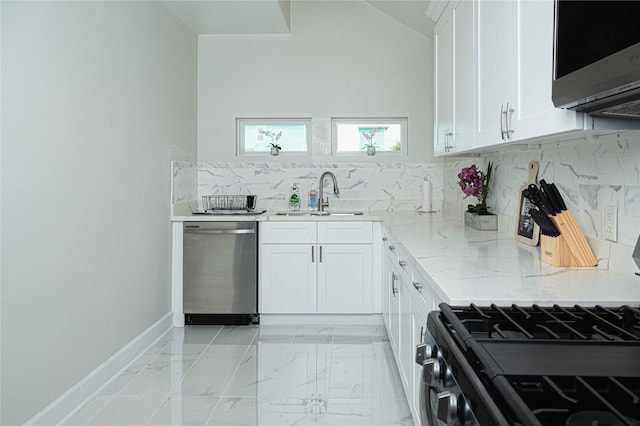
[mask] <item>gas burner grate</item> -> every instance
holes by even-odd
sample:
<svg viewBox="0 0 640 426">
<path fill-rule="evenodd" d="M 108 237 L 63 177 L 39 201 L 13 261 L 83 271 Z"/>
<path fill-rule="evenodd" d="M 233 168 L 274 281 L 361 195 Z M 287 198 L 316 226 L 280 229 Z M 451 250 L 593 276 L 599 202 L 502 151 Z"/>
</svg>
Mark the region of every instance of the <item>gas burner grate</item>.
<svg viewBox="0 0 640 426">
<path fill-rule="evenodd" d="M 544 376 L 535 377 L 525 376 L 504 376 L 496 380 L 496 387 L 513 387 L 517 396 L 510 392 L 503 394 L 511 407 L 527 406 L 525 410 L 514 409 L 514 414 L 526 424 L 536 424 L 535 420 L 543 425 L 617 425 L 640 426 L 640 378 L 579 376 L 573 377 L 560 376 L 556 377 Z"/>
<path fill-rule="evenodd" d="M 441 306 L 443 314 L 463 341 L 473 338 L 508 339 L 539 340 L 543 339 L 558 340 L 597 341 L 640 341 L 640 308 L 628 306 L 613 308 L 598 306 L 587 308 L 577 305 L 570 307 L 555 305 L 551 307 L 543 307 L 536 305 L 524 308 L 514 304 L 509 307 L 500 307 L 494 304 L 489 307 L 480 307 L 472 304 L 468 307 L 457 307 Z"/>
</svg>

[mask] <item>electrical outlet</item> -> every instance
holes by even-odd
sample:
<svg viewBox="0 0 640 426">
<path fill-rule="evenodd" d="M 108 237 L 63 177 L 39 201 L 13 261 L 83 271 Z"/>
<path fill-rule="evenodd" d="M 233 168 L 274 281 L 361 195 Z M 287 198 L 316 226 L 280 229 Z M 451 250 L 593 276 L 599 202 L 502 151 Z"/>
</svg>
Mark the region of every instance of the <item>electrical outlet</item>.
<svg viewBox="0 0 640 426">
<path fill-rule="evenodd" d="M 605 239 L 613 242 L 617 242 L 617 207 L 611 206 L 606 206 L 604 212 L 604 235 Z"/>
</svg>

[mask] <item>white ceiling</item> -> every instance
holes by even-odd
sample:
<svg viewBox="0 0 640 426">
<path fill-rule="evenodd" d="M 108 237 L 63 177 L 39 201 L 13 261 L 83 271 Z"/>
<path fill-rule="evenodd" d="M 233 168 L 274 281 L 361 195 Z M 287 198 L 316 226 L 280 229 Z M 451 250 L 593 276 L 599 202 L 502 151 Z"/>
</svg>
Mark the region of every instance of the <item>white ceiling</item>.
<svg viewBox="0 0 640 426">
<path fill-rule="evenodd" d="M 200 35 L 209 34 L 281 34 L 290 32 L 289 10 L 291 1 L 307 1 L 305 0 L 165 0 L 164 3 L 195 32 Z M 432 38 L 434 22 L 426 12 L 432 0 L 363 0 L 368 4 L 428 38 Z M 347 1 L 345 0 L 321 0 L 325 1 Z"/>
</svg>

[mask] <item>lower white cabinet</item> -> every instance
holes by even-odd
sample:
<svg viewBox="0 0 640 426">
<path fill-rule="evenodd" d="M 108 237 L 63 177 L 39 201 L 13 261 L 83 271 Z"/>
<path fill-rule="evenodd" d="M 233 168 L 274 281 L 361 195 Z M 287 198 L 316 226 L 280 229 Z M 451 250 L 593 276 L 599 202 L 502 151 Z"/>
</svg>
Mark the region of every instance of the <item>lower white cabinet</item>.
<svg viewBox="0 0 640 426">
<path fill-rule="evenodd" d="M 259 263 L 260 273 L 260 313 L 271 314 L 342 313 L 373 313 L 372 222 L 311 222 L 284 221 L 261 223 L 261 235 Z"/>
<path fill-rule="evenodd" d="M 261 313 L 315 313 L 317 304 L 316 283 L 316 263 L 312 260 L 314 244 L 262 244 L 259 258 L 260 262 L 261 279 L 259 285 Z"/>
<path fill-rule="evenodd" d="M 433 310 L 437 310 L 440 299 L 418 271 L 418 267 L 415 261 L 399 244 L 395 242 L 392 236 L 384 230 L 383 267 L 383 314 L 389 339 L 407 399 L 415 424 L 420 426 L 420 391 L 422 367 L 415 364 L 416 346 L 424 341 L 428 314 Z"/>
</svg>

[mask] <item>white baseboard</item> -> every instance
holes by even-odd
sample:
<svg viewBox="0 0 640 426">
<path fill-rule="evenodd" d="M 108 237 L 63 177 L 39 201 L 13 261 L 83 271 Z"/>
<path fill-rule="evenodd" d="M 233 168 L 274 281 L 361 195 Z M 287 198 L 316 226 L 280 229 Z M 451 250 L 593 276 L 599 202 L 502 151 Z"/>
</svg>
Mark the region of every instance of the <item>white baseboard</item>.
<svg viewBox="0 0 640 426">
<path fill-rule="evenodd" d="M 260 325 L 301 325 L 324 326 L 374 326 L 383 325 L 383 319 L 381 314 L 326 314 L 328 315 L 316 314 L 260 314 Z"/>
<path fill-rule="evenodd" d="M 93 396 L 98 390 L 129 365 L 133 361 L 144 352 L 172 327 L 173 317 L 172 313 L 167 313 L 165 316 L 131 341 L 45 408 L 26 422 L 24 426 L 47 426 L 61 423 L 65 419 L 74 413 L 77 408 L 89 398 Z"/>
</svg>

